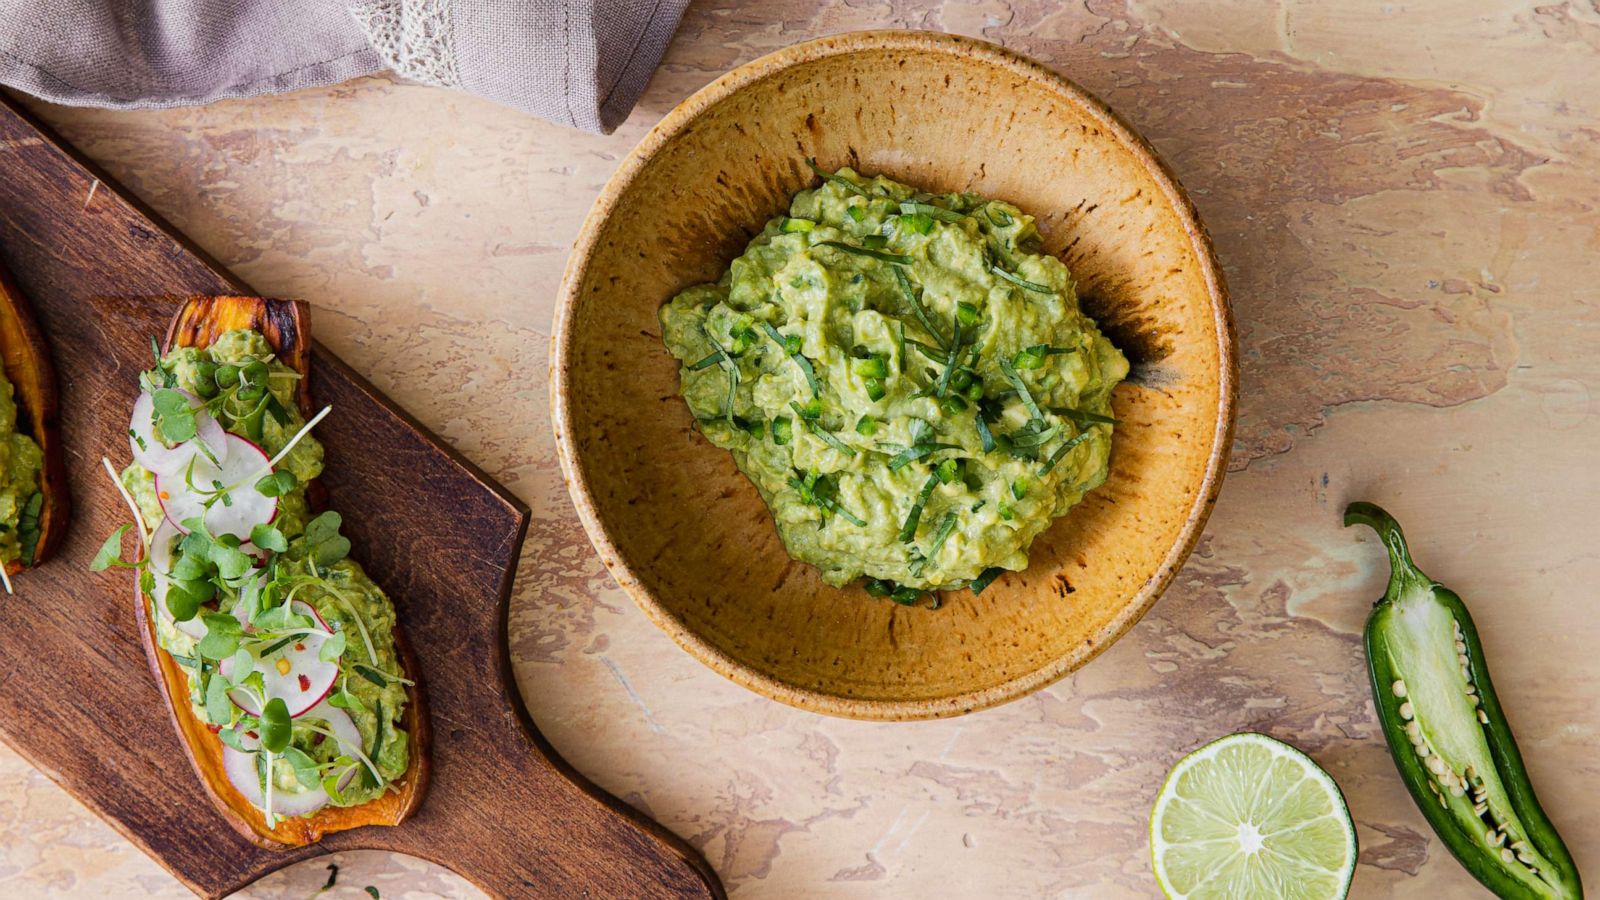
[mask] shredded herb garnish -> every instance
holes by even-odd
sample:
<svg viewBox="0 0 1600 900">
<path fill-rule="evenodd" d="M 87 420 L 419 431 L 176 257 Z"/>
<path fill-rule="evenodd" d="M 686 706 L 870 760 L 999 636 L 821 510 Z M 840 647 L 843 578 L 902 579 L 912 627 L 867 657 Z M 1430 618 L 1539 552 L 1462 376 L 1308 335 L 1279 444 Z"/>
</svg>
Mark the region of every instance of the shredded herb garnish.
<svg viewBox="0 0 1600 900">
<path fill-rule="evenodd" d="M 796 412 L 803 428 L 821 439 L 834 449 L 848 456 L 856 456 L 856 451 L 833 434 L 811 421 L 820 415 L 820 404 L 813 400 L 816 407 L 814 415 L 812 410 L 802 406 L 794 401 L 790 401 L 790 405 Z"/>
<path fill-rule="evenodd" d="M 17 530 L 20 546 L 19 561 L 23 567 L 30 567 L 34 564 L 38 543 L 41 536 L 40 525 L 43 497 L 42 492 L 35 492 L 28 501 L 19 516 Z"/>
<path fill-rule="evenodd" d="M 1025 426 L 1009 436 L 1014 447 L 1031 448 L 1042 446 L 1054 438 L 1060 431 L 1060 425 L 1051 425 L 1043 428 Z M 1040 420 L 1031 420 L 1028 426 L 1033 426 L 1041 424 Z"/>
<path fill-rule="evenodd" d="M 1098 424 L 1117 425 L 1121 424 L 1120 420 L 1107 416 L 1091 412 L 1065 407 L 1053 407 L 1049 410 L 1053 413 L 1081 424 Z"/>
<path fill-rule="evenodd" d="M 837 451 L 852 457 L 856 455 L 856 451 L 829 431 L 818 426 L 808 425 L 808 430 L 820 438 L 831 447 Z"/>
<path fill-rule="evenodd" d="M 368 666 L 360 664 L 353 664 L 354 671 L 373 684 L 381 688 L 386 687 L 387 683 L 385 675 L 378 670 Z"/>
<path fill-rule="evenodd" d="M 816 223 L 812 220 L 796 218 L 785 218 L 779 227 L 782 233 L 804 233 L 812 231 L 815 227 Z"/>
<path fill-rule="evenodd" d="M 925 557 L 931 560 L 937 553 L 953 532 L 958 521 L 958 513 L 955 509 L 947 512 L 931 545 L 925 553 Z"/>
<path fill-rule="evenodd" d="M 826 181 L 837 183 L 849 191 L 863 197 L 871 197 L 868 191 L 846 178 L 835 173 L 831 173 L 824 170 L 818 165 L 815 157 L 809 157 L 804 160 L 816 175 Z"/>
<path fill-rule="evenodd" d="M 688 366 L 690 371 L 698 371 L 717 364 L 723 360 L 724 356 L 722 352 L 718 350 Z"/>
<path fill-rule="evenodd" d="M 384 741 L 384 727 L 386 718 L 381 700 L 375 702 L 375 717 L 373 746 L 368 753 L 369 757 L 375 760 L 379 757 Z"/>
<path fill-rule="evenodd" d="M 921 215 L 949 223 L 957 223 L 966 218 L 965 214 L 943 207 L 927 203 L 908 201 L 904 201 L 899 205 L 903 215 Z"/>
<path fill-rule="evenodd" d="M 822 241 L 813 246 L 828 247 L 855 255 L 867 257 L 899 265 L 907 266 L 912 265 L 914 261 L 912 257 L 864 247 L 859 247 L 840 241 Z"/>
<path fill-rule="evenodd" d="M 906 274 L 899 268 L 891 270 L 898 284 L 911 306 L 914 314 L 919 322 L 935 341 L 940 349 L 947 348 L 949 343 L 935 326 L 930 315 L 915 292 Z"/>
<path fill-rule="evenodd" d="M 981 408 L 979 413 L 975 418 L 975 423 L 979 436 L 981 445 L 984 452 L 990 452 L 994 450 L 996 445 L 993 435 L 989 428 Z"/>
<path fill-rule="evenodd" d="M 728 375 L 729 383 L 724 415 L 729 425 L 734 425 L 734 412 L 740 376 L 738 364 L 729 353 L 711 333 L 708 329 L 702 329 L 705 336 L 713 345 L 720 355 L 718 361 Z"/>
<path fill-rule="evenodd" d="M 975 596 L 980 594 L 1006 570 L 1000 567 L 991 567 L 986 569 L 976 578 L 969 583 L 969 588 Z"/>
<path fill-rule="evenodd" d="M 891 471 L 896 471 L 913 461 L 944 450 L 958 450 L 962 449 L 959 445 L 944 443 L 918 443 L 893 456 L 887 465 Z"/>
<path fill-rule="evenodd" d="M 913 541 L 923 511 L 934 489 L 939 485 L 940 480 L 936 472 L 929 475 L 918 495 L 898 535 L 900 542 L 909 543 Z"/>
<path fill-rule="evenodd" d="M 990 266 L 991 272 L 1012 283 L 1026 290 L 1046 294 L 1055 294 L 1056 290 L 1050 286 L 1026 280 L 997 266 Z"/>
<path fill-rule="evenodd" d="M 938 363 L 943 364 L 947 358 L 945 353 L 939 349 L 928 345 L 919 341 L 907 339 L 906 343 L 910 346 L 915 347 L 921 354 L 929 360 Z"/>
<path fill-rule="evenodd" d="M 812 472 L 806 474 L 804 478 L 790 477 L 786 482 L 798 492 L 804 504 L 817 506 L 826 512 L 834 513 L 857 527 L 866 527 L 868 523 L 845 508 L 837 501 L 837 484 L 827 475 Z"/>
<path fill-rule="evenodd" d="M 1089 438 L 1094 433 L 1087 430 L 1064 442 L 1057 448 L 1039 470 L 1039 476 L 1047 475 L 1059 460 L 1074 448 Z"/>
<path fill-rule="evenodd" d="M 962 347 L 963 337 L 960 319 L 956 318 L 953 322 L 953 338 L 949 347 L 944 369 L 937 384 L 936 395 L 942 399 L 946 396 L 951 378 L 956 370 Z"/>
<path fill-rule="evenodd" d="M 772 325 L 767 322 L 762 322 L 762 327 L 768 336 L 784 350 L 790 359 L 794 361 L 801 370 L 814 397 L 821 397 L 820 384 L 812 364 L 801 352 L 798 336 L 789 336 L 795 338 L 792 343 Z"/>
<path fill-rule="evenodd" d="M 1044 416 L 1023 380 L 1011 363 L 1003 358 L 998 362 L 1007 380 L 1017 392 L 1032 419 L 1042 421 Z"/>
</svg>

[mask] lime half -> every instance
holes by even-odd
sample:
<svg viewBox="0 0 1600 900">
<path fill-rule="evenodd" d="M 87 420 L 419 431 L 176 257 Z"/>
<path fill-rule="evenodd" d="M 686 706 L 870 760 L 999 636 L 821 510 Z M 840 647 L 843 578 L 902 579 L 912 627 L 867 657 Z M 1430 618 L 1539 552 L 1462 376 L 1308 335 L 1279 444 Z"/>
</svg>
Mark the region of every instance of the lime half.
<svg viewBox="0 0 1600 900">
<path fill-rule="evenodd" d="M 1253 732 L 1225 736 L 1190 753 L 1172 769 L 1155 802 L 1150 825 L 1154 873 L 1169 898 L 1301 898 L 1305 900 L 1346 897 L 1358 857 L 1356 836 L 1344 798 L 1332 778 L 1303 753 L 1277 740 Z"/>
</svg>

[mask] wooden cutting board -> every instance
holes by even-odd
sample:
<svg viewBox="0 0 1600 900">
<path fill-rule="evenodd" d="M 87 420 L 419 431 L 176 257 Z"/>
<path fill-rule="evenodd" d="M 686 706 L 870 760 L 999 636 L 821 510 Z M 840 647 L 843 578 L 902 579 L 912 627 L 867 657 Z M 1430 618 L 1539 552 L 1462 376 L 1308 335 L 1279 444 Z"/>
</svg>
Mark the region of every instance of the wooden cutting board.
<svg viewBox="0 0 1600 900">
<path fill-rule="evenodd" d="M 150 363 L 150 336 L 163 334 L 176 296 L 251 292 L 7 99 L 0 96 L 0 261 L 10 268 L 49 337 L 59 378 L 74 514 L 63 551 L 47 565 L 16 578 L 19 597 L 0 597 L 0 737 L 202 896 L 220 897 L 295 861 L 337 850 L 378 849 L 408 853 L 449 867 L 494 895 L 548 897 L 721 897 L 720 883 L 694 849 L 575 773 L 540 736 L 517 693 L 506 638 L 509 595 L 530 512 L 525 505 L 429 433 L 321 346 L 313 350 L 313 397 L 336 411 L 317 429 L 330 461 L 323 479 L 362 563 L 395 601 L 420 665 L 434 731 L 432 788 L 417 816 L 398 828 L 368 828 L 337 834 L 312 847 L 276 852 L 254 847 L 225 823 L 206 799 L 178 742 L 138 641 L 128 573 L 89 573 L 97 547 L 128 514 L 99 462 L 106 455 L 120 468 L 128 459 L 125 421 L 140 370 Z"/>
</svg>

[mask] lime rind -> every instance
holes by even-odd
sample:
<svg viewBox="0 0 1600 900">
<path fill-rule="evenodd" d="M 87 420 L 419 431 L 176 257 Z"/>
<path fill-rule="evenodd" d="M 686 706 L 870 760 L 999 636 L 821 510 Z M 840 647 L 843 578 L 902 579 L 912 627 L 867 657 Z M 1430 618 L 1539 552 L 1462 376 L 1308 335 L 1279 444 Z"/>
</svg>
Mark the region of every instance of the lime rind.
<svg viewBox="0 0 1600 900">
<path fill-rule="evenodd" d="M 1173 767 L 1159 793 L 1151 815 L 1150 832 L 1153 871 L 1165 895 L 1176 900 L 1208 900 L 1212 898 L 1341 898 L 1347 895 L 1357 860 L 1356 835 L 1343 794 L 1330 776 L 1301 751 L 1264 735 L 1247 732 L 1225 736 L 1190 753 Z"/>
</svg>

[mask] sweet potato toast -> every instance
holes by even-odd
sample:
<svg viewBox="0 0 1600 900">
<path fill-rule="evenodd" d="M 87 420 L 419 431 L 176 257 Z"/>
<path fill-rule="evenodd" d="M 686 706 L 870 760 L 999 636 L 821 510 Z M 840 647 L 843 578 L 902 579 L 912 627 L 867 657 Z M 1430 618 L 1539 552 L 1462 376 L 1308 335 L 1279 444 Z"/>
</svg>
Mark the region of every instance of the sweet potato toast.
<svg viewBox="0 0 1600 900">
<path fill-rule="evenodd" d="M 417 809 L 425 794 L 429 778 L 430 727 L 421 684 L 409 685 L 403 722 L 408 735 L 409 759 L 404 774 L 393 781 L 394 789 L 358 806 L 327 806 L 306 817 L 284 816 L 270 827 L 266 816 L 237 789 L 224 772 L 224 747 L 213 727 L 196 716 L 189 702 L 188 674 L 158 642 L 155 625 L 141 589 L 135 591 L 140 629 L 151 667 L 165 695 L 175 726 L 202 783 L 226 820 L 245 837 L 264 848 L 277 849 L 313 844 L 326 834 L 367 825 L 399 825 Z M 265 335 L 277 358 L 301 375 L 296 395 L 303 414 L 309 415 L 309 377 L 310 349 L 305 306 L 299 302 L 245 297 L 195 297 L 184 302 L 170 326 L 162 352 L 185 346 L 205 348 L 230 329 L 253 329 Z M 393 632 L 395 653 L 406 677 L 417 682 L 420 671 L 397 625 Z M 316 504 L 320 493 L 314 483 L 307 485 L 307 495 Z"/>
<path fill-rule="evenodd" d="M 39 536 L 31 564 L 36 566 L 46 561 L 54 554 L 65 534 L 70 512 L 70 501 L 59 428 L 59 410 L 56 380 L 48 343 L 34 318 L 29 305 L 4 267 L 0 265 L 0 355 L 4 360 L 5 375 L 14 387 L 19 412 L 17 430 L 32 437 L 42 450 L 43 464 L 40 476 L 42 501 L 38 522 Z M 7 564 L 7 574 L 16 574 L 26 567 L 20 559 Z"/>
</svg>

